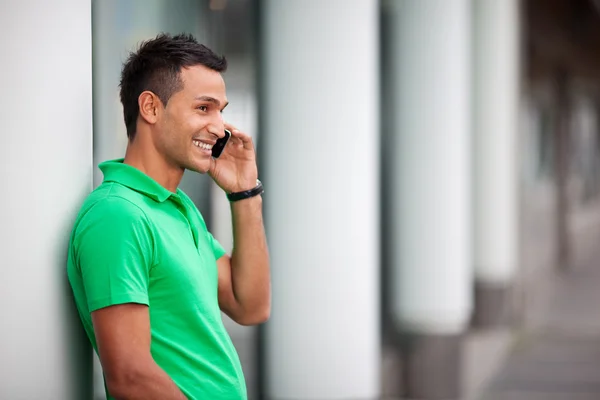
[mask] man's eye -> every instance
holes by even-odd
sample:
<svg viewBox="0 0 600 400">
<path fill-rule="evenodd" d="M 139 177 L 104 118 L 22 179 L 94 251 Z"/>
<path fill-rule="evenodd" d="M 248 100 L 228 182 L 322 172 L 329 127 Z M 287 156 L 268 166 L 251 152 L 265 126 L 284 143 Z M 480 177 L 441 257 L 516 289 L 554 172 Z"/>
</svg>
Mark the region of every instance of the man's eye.
<svg viewBox="0 0 600 400">
<path fill-rule="evenodd" d="M 208 107 L 206 106 L 199 106 L 198 109 L 204 112 L 208 111 Z"/>
</svg>

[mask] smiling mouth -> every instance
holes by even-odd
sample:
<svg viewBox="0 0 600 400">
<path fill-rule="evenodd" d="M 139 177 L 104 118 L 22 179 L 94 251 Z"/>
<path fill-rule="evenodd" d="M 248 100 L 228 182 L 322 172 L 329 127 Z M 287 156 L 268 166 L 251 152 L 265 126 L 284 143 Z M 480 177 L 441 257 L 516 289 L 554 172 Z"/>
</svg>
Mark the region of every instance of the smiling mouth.
<svg viewBox="0 0 600 400">
<path fill-rule="evenodd" d="M 193 144 L 201 149 L 206 150 L 212 150 L 213 145 L 202 142 L 197 140 L 193 140 Z"/>
</svg>

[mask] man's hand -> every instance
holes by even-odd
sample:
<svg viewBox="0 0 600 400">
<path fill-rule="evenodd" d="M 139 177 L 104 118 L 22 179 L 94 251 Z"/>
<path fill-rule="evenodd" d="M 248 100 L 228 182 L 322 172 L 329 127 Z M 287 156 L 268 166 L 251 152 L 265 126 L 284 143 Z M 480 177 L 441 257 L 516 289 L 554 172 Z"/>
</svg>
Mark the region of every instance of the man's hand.
<svg viewBox="0 0 600 400">
<path fill-rule="evenodd" d="M 232 134 L 221 156 L 217 159 L 212 159 L 209 175 L 214 179 L 218 186 L 228 193 L 244 191 L 255 187 L 258 176 L 256 161 L 255 149 L 251 137 L 241 132 L 231 125 L 226 124 L 225 126 Z"/>
</svg>

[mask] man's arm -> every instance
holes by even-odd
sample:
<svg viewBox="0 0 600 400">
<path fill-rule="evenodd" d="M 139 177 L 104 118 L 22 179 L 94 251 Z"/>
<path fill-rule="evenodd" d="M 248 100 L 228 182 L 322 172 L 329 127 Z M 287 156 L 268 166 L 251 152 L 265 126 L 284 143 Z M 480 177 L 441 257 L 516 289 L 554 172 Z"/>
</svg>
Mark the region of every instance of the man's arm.
<svg viewBox="0 0 600 400">
<path fill-rule="evenodd" d="M 111 396 L 118 400 L 187 400 L 187 398 L 173 381 L 153 360 L 150 350 L 151 337 L 148 306 L 140 304 L 129 303 L 102 308 L 91 313 L 98 348 L 99 356 L 106 378 L 107 389 Z"/>
<path fill-rule="evenodd" d="M 259 195 L 251 198 L 231 203 L 231 208 L 233 224 L 234 248 L 231 257 L 223 256 L 217 261 L 219 276 L 219 304 L 222 310 L 235 321 L 242 325 L 253 325 L 265 322 L 270 316 L 271 295 L 269 259 L 262 214 L 262 199 Z"/>
</svg>

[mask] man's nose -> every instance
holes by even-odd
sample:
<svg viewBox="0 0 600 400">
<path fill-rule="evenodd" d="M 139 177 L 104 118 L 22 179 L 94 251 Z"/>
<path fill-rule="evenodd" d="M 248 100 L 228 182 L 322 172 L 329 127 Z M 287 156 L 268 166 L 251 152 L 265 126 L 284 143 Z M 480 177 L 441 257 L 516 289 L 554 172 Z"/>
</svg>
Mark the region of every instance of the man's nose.
<svg viewBox="0 0 600 400">
<path fill-rule="evenodd" d="M 223 123 L 216 123 L 209 125 L 208 129 L 209 133 L 213 134 L 219 138 L 223 138 L 225 136 L 225 132 L 224 131 L 225 127 Z"/>
</svg>

